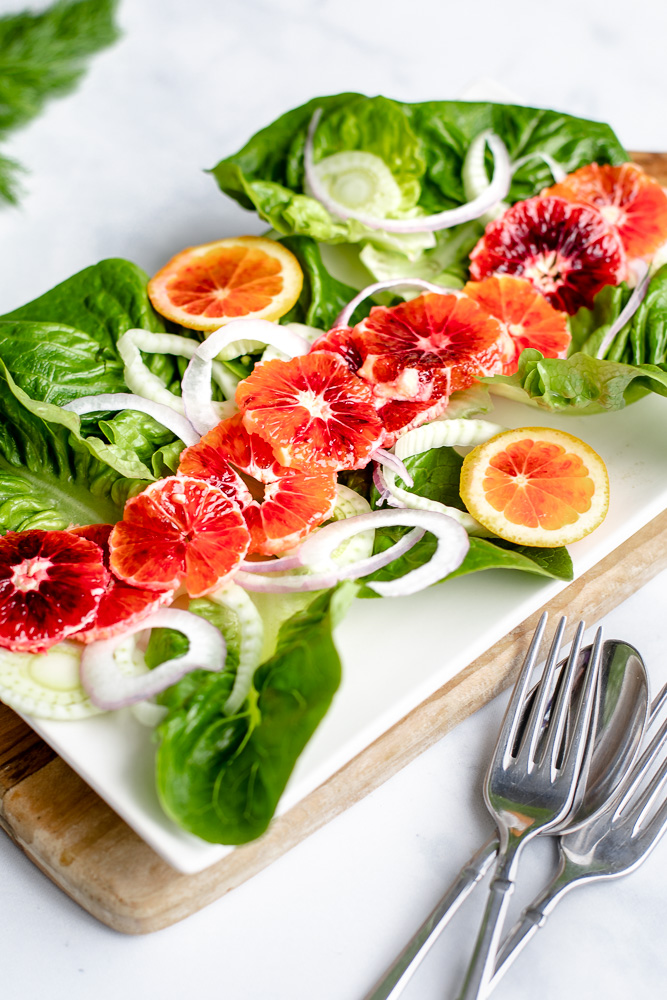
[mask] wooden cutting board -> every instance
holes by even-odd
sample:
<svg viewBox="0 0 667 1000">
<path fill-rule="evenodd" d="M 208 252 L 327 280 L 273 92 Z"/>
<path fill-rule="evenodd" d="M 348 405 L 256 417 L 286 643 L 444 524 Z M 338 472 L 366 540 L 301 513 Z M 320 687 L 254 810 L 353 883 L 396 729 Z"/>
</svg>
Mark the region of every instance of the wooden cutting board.
<svg viewBox="0 0 667 1000">
<path fill-rule="evenodd" d="M 510 684 L 524 656 L 526 634 L 533 630 L 542 610 L 593 624 L 667 567 L 667 510 L 446 684 L 307 797 L 274 822 L 262 839 L 239 848 L 212 867 L 196 875 L 180 875 L 157 856 L 14 712 L 0 704 L 0 825 L 48 877 L 96 918 L 123 933 L 146 933 L 166 927 L 212 902 L 265 867 L 325 823 L 370 792 Z M 667 154 L 635 153 L 632 158 L 667 186 Z"/>
</svg>

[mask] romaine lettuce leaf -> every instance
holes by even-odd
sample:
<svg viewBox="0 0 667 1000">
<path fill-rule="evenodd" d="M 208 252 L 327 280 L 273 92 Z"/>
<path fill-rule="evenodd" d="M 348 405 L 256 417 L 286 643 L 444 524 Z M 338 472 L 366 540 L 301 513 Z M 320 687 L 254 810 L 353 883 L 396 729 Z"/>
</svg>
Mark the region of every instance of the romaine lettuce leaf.
<svg viewBox="0 0 667 1000">
<path fill-rule="evenodd" d="M 191 674 L 159 697 L 170 711 L 157 730 L 157 788 L 164 810 L 186 829 L 211 843 L 242 844 L 259 836 L 267 828 L 295 763 L 325 714 L 340 683 L 341 664 L 331 634 L 337 591 L 329 591 L 317 598 L 306 610 L 296 614 L 281 627 L 276 653 L 256 671 L 250 696 L 243 707 L 233 716 L 225 716 L 222 710 L 233 685 L 233 672 Z"/>
<path fill-rule="evenodd" d="M 546 163 L 533 153 L 548 153 L 569 172 L 589 162 L 620 163 L 628 157 L 609 126 L 550 111 L 507 105 L 467 102 L 428 102 L 416 105 L 353 93 L 316 98 L 287 113 L 252 137 L 242 150 L 220 161 L 212 171 L 221 189 L 246 208 L 253 208 L 280 233 L 308 235 L 320 242 L 362 242 L 393 250 L 415 259 L 420 248 L 395 238 L 395 246 L 384 235 L 370 232 L 355 221 L 333 218 L 320 203 L 305 195 L 303 157 L 308 124 L 317 107 L 324 112 L 315 136 L 314 161 L 346 148 L 361 149 L 380 155 L 400 183 L 407 184 L 411 199 L 418 184 L 419 192 L 412 205 L 424 213 L 436 212 L 466 202 L 461 172 L 469 143 L 482 131 L 492 129 L 505 141 L 512 159 L 523 161 L 513 177 L 509 200 L 513 202 L 536 194 L 554 180 Z"/>
<path fill-rule="evenodd" d="M 63 404 L 73 398 L 93 392 L 127 391 L 123 379 L 123 364 L 116 348 L 117 339 L 129 329 L 137 327 L 158 332 L 167 330 L 164 321 L 153 309 L 146 291 L 147 275 L 133 263 L 122 259 L 108 259 L 79 272 L 31 302 L 0 317 L 0 356 L 19 385 L 35 398 Z M 172 383 L 180 381 L 174 358 L 156 354 L 146 356 L 147 367 L 173 389 Z"/>
<path fill-rule="evenodd" d="M 97 438 L 83 438 L 77 416 L 50 403 L 33 400 L 14 382 L 4 364 L 0 359 L 0 531 L 25 530 L 29 528 L 62 529 L 71 524 L 114 523 L 122 517 L 122 508 L 128 496 L 140 491 L 152 477 L 150 472 L 136 456 L 128 458 Z"/>
</svg>

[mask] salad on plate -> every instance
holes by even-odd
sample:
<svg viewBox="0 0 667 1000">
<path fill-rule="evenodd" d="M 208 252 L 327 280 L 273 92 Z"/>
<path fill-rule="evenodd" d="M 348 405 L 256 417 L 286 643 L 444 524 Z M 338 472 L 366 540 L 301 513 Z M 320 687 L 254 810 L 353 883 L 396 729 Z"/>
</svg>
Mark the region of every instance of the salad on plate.
<svg viewBox="0 0 667 1000">
<path fill-rule="evenodd" d="M 651 393 L 667 395 L 667 199 L 659 183 L 631 162 L 609 126 L 550 111 L 500 104 L 445 102 L 414 104 L 344 93 L 316 99 L 280 117 L 212 170 L 220 189 L 268 222 L 265 236 L 226 236 L 206 245 L 181 249 L 150 279 L 130 261 L 104 259 L 0 320 L 0 700 L 27 716 L 71 726 L 102 713 L 131 713 L 154 732 L 156 789 L 163 810 L 181 828 L 211 844 L 243 844 L 266 831 L 300 755 L 325 716 L 341 682 L 341 664 L 331 632 L 355 599 L 400 600 L 437 584 L 446 618 L 448 581 L 486 570 L 508 570 L 566 582 L 574 573 L 568 549 L 604 521 L 611 491 L 603 454 L 546 415 L 605 414 Z M 525 404 L 524 425 L 505 427 L 493 411 L 497 395 Z"/>
</svg>

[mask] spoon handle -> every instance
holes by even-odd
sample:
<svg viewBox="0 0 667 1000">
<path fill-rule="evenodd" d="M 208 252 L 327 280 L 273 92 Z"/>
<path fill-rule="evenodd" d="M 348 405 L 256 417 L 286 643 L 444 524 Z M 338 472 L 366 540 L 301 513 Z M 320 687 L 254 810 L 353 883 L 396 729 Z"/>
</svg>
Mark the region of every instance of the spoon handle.
<svg viewBox="0 0 667 1000">
<path fill-rule="evenodd" d="M 395 961 L 364 1000 L 396 1000 L 440 934 L 478 882 L 482 879 L 493 863 L 499 847 L 497 836 L 493 835 L 475 854 L 461 870 L 458 876 Z"/>
</svg>

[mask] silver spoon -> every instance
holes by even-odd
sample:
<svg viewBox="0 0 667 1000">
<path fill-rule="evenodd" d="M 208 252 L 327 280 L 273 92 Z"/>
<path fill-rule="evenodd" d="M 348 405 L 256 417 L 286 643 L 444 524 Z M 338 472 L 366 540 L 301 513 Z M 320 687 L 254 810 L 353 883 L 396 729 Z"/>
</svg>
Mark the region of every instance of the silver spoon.
<svg viewBox="0 0 667 1000">
<path fill-rule="evenodd" d="M 646 668 L 640 655 L 634 647 L 621 640 L 606 640 L 603 645 L 600 675 L 600 708 L 594 746 L 588 774 L 580 784 L 581 792 L 569 819 L 555 833 L 575 831 L 603 810 L 608 800 L 637 757 L 648 718 L 649 706 L 649 688 Z M 457 878 L 392 965 L 363 1000 L 396 1000 L 425 956 L 460 906 L 491 867 L 498 851 L 498 840 L 494 834 L 465 865 Z M 580 651 L 578 679 L 582 677 L 593 646 L 588 646 Z"/>
</svg>

